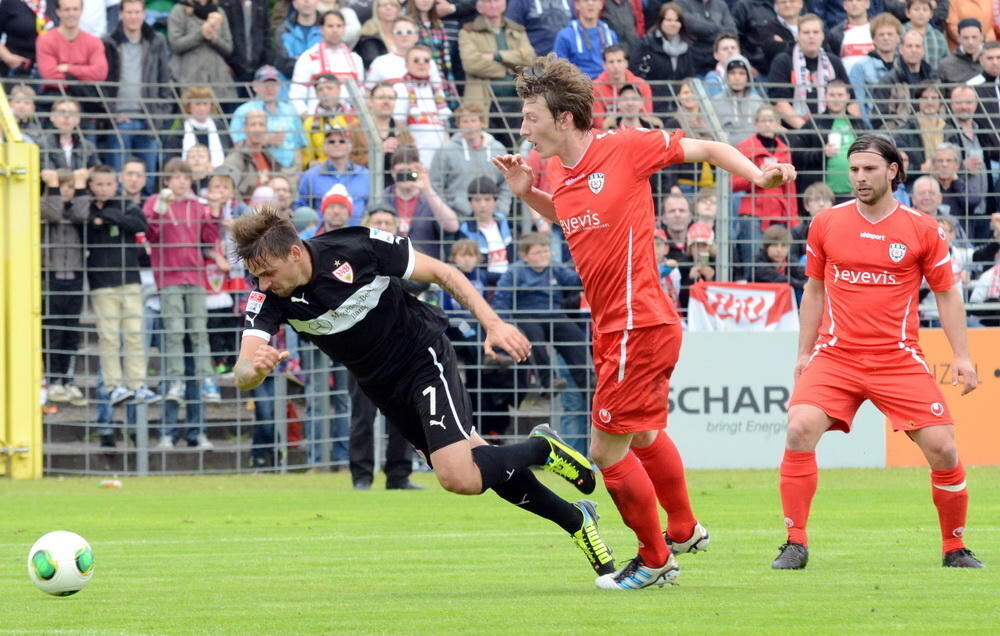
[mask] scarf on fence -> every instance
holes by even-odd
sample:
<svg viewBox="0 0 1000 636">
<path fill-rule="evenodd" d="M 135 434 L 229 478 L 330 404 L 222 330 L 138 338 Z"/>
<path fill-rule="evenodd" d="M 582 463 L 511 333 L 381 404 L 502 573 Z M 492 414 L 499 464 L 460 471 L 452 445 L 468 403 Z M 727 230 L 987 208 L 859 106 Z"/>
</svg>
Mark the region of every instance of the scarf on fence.
<svg viewBox="0 0 1000 636">
<path fill-rule="evenodd" d="M 186 157 L 189 149 L 199 143 L 199 136 L 207 137 L 211 166 L 218 167 L 225 161 L 225 155 L 214 119 L 209 118 L 202 124 L 193 119 L 184 119 L 184 134 L 182 144 L 182 153 Z"/>
<path fill-rule="evenodd" d="M 435 27 L 430 23 L 421 23 L 419 27 L 419 42 L 428 46 L 431 50 L 433 59 L 441 72 L 444 83 L 444 89 L 448 98 L 457 99 L 459 94 L 454 83 L 454 77 L 453 66 L 450 54 L 450 46 L 447 33 L 444 28 Z"/>
<path fill-rule="evenodd" d="M 826 109 L 825 100 L 825 87 L 828 82 L 834 79 L 836 75 L 828 54 L 821 48 L 819 52 L 816 74 L 812 84 L 808 83 L 809 73 L 806 59 L 800 47 L 797 43 L 792 50 L 792 82 L 794 86 L 793 108 L 796 114 L 806 117 L 810 116 L 810 110 L 806 101 L 807 96 L 811 87 L 816 88 L 817 113 L 824 113 Z"/>
</svg>

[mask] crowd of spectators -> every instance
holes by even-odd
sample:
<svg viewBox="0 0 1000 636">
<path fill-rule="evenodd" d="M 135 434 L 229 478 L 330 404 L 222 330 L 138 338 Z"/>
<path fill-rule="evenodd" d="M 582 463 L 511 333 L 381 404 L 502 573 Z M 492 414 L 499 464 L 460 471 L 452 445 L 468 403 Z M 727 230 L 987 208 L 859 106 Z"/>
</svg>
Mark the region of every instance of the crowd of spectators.
<svg viewBox="0 0 1000 636">
<path fill-rule="evenodd" d="M 255 205 L 270 204 L 287 213 L 305 238 L 346 225 L 368 224 L 410 237 L 418 249 L 458 265 L 501 312 L 508 312 L 536 342 L 536 359 L 515 372 L 503 366 L 486 369 L 474 346 L 463 354 L 481 388 L 481 430 L 502 434 L 510 422 L 503 412 L 530 389 L 557 392 L 567 412 L 586 412 L 586 305 L 559 229 L 516 202 L 490 158 L 521 151 L 536 170 L 536 187 L 553 190 L 560 169 L 519 140 L 520 108 L 512 83 L 517 69 L 549 51 L 568 59 L 595 80 L 595 128 L 680 128 L 691 137 L 724 139 L 756 163 L 790 162 L 799 170 L 797 182 L 766 191 L 736 177 L 722 198 L 707 164 L 673 166 L 651 179 L 657 203 L 656 249 L 664 291 L 685 309 L 692 283 L 717 280 L 783 282 L 802 289 L 805 238 L 811 214 L 850 198 L 846 151 L 863 131 L 887 135 L 903 150 L 909 177 L 895 194 L 900 201 L 939 218 L 952 243 L 957 279 L 977 304 L 1000 296 L 997 254 L 1000 164 L 1000 8 L 972 0 L 673 0 L 340 0 L 1 0 L 0 5 L 0 75 L 23 133 L 41 148 L 43 190 L 46 370 L 50 400 L 85 405 L 89 396 L 71 372 L 87 293 L 96 318 L 103 402 L 113 406 L 140 401 L 179 404 L 220 401 L 218 377 L 229 369 L 249 281 L 228 255 L 228 227 Z M 432 289 L 412 291 L 450 311 L 453 339 L 475 345 L 479 332 L 467 314 Z M 348 374 L 302 352 L 289 362 L 289 378 L 319 371 L 344 394 L 352 387 Z M 143 298 L 163 331 L 153 338 L 163 358 L 158 391 L 148 388 Z M 370 431 L 370 414 L 359 391 L 350 391 L 358 428 Z M 370 149 L 382 150 L 384 191 L 372 188 Z M 184 438 L 203 449 L 212 448 L 197 413 Z M 266 383 L 256 400 L 259 420 L 270 419 Z M 310 402 L 306 429 L 311 440 L 322 434 Z M 976 310 L 975 322 L 996 324 L 996 311 Z M 166 429 L 161 444 L 168 449 L 181 437 L 177 429 Z M 719 244 L 718 218 L 728 219 L 728 244 Z M 308 351 L 288 332 L 289 349 Z M 733 204 L 728 214 L 719 215 L 720 200 Z M 362 110 L 375 131 L 364 134 Z M 370 466 L 355 481 L 371 482 Z"/>
</svg>

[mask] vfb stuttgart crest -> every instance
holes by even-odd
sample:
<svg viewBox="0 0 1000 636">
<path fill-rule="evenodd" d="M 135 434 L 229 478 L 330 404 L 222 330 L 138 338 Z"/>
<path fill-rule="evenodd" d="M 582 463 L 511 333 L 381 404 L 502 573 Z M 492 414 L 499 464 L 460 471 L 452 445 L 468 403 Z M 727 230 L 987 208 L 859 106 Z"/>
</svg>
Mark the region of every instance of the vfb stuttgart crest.
<svg viewBox="0 0 1000 636">
<path fill-rule="evenodd" d="M 588 177 L 588 186 L 594 194 L 600 193 L 603 188 L 605 181 L 605 173 L 591 173 Z"/>
<path fill-rule="evenodd" d="M 900 243 L 889 243 L 889 258 L 895 263 L 900 262 L 905 256 L 907 249 L 907 245 Z"/>
</svg>

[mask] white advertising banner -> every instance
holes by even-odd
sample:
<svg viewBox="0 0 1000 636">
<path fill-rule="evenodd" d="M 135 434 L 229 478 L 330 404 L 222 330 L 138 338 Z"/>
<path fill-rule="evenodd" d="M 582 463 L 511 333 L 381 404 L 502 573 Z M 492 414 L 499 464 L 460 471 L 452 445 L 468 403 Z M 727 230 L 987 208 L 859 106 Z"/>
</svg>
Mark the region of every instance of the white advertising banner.
<svg viewBox="0 0 1000 636">
<path fill-rule="evenodd" d="M 774 332 L 685 333 L 680 360 L 671 381 L 668 431 L 680 450 L 687 468 L 778 468 L 783 454 L 787 419 L 787 401 L 791 394 L 798 333 Z M 882 467 L 886 463 L 884 417 L 867 401 L 854 420 L 853 432 L 848 435 L 833 430 L 823 436 L 817 452 L 819 467 Z"/>
</svg>

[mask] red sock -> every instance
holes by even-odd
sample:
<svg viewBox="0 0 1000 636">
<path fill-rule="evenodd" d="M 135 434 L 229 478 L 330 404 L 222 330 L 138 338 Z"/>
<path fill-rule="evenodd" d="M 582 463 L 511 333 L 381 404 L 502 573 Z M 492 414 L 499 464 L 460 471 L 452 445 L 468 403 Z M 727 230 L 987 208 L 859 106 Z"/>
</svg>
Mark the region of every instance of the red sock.
<svg viewBox="0 0 1000 636">
<path fill-rule="evenodd" d="M 817 488 L 818 475 L 815 452 L 800 452 L 786 449 L 780 469 L 780 490 L 785 524 L 788 531 L 787 536 L 789 542 L 797 543 L 807 546 L 806 526 L 812 500 Z"/>
<path fill-rule="evenodd" d="M 605 484 L 626 525 L 632 529 L 639 541 L 638 553 L 649 567 L 661 567 L 668 559 L 668 550 L 664 537 L 661 532 L 659 514 L 656 504 L 656 495 L 652 483 L 635 454 L 629 452 L 621 461 L 601 470 Z"/>
<path fill-rule="evenodd" d="M 937 509 L 941 531 L 943 552 L 947 553 L 965 547 L 963 539 L 965 528 L 968 500 L 968 493 L 966 487 L 966 471 L 960 462 L 955 468 L 946 470 L 936 469 L 931 471 L 932 495 L 933 502 Z"/>
<path fill-rule="evenodd" d="M 635 454 L 640 460 L 654 487 L 658 501 L 667 513 L 667 534 L 672 540 L 682 542 L 690 537 L 696 522 L 691 506 L 686 485 L 683 462 L 677 448 L 665 431 L 661 431 L 652 444 L 645 448 L 632 448 Z"/>
</svg>

